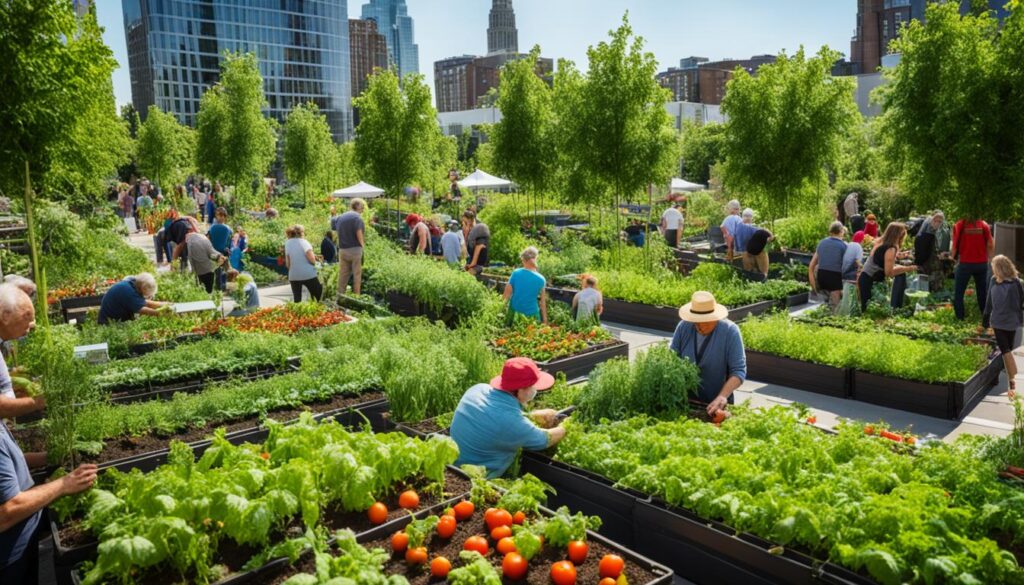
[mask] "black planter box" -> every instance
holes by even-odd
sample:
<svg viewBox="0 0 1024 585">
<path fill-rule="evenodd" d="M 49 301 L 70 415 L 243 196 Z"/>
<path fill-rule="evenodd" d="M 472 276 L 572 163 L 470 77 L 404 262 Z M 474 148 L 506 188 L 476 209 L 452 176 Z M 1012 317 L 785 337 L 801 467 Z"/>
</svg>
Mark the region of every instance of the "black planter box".
<svg viewBox="0 0 1024 585">
<path fill-rule="evenodd" d="M 286 266 L 282 264 L 278 264 L 278 256 L 267 256 L 255 254 L 250 254 L 250 258 L 253 262 L 271 270 L 283 276 L 287 276 L 288 270 Z"/>
<path fill-rule="evenodd" d="M 618 357 L 628 357 L 629 349 L 629 344 L 620 340 L 615 340 L 608 345 L 588 350 L 578 354 L 545 362 L 536 363 L 540 369 L 552 375 L 563 373 L 567 380 L 587 376 L 599 363 Z"/>
<path fill-rule="evenodd" d="M 813 253 L 808 253 L 791 250 L 785 250 L 785 261 L 799 263 L 805 265 L 809 265 L 813 257 Z"/>
<path fill-rule="evenodd" d="M 809 302 L 809 292 L 805 291 L 806 292 L 799 293 L 792 295 L 786 297 L 785 302 L 785 307 L 789 308 L 806 304 Z"/>
<path fill-rule="evenodd" d="M 748 349 L 746 353 L 748 379 L 774 384 L 825 395 L 843 398 L 850 398 L 852 374 L 851 369 L 817 364 Z"/>
<path fill-rule="evenodd" d="M 858 400 L 888 407 L 940 418 L 959 419 L 979 401 L 996 382 L 1003 367 L 1001 356 L 989 362 L 965 382 L 939 383 L 926 383 L 859 371 L 853 372 L 852 389 L 852 397 Z"/>
<path fill-rule="evenodd" d="M 614 488 L 611 482 L 599 476 L 554 460 L 536 453 L 524 452 L 521 458 L 520 467 L 522 474 L 530 473 L 554 488 L 557 493 L 549 498 L 549 504 L 555 507 L 566 506 L 571 510 L 599 516 L 603 521 L 599 533 L 630 548 L 635 548 L 633 516 L 638 499 L 647 497 L 638 493 Z"/>
<path fill-rule="evenodd" d="M 779 308 L 779 301 L 775 300 L 767 300 L 735 308 L 729 310 L 729 319 L 734 322 L 738 322 L 751 316 L 758 316 Z"/>
<path fill-rule="evenodd" d="M 255 366 L 245 371 L 232 373 L 222 372 L 212 372 L 157 384 L 147 384 L 141 387 L 121 386 L 112 387 L 106 391 L 112 395 L 110 399 L 112 403 L 122 404 L 172 398 L 175 393 L 197 393 L 211 383 L 226 380 L 233 377 L 241 378 L 247 380 L 256 380 L 270 377 L 280 374 L 297 371 L 300 358 L 294 357 L 288 359 L 286 364 L 282 366 Z M 112 396 L 120 392 L 121 396 Z M 134 393 L 130 390 L 140 390 Z"/>
<path fill-rule="evenodd" d="M 69 312 L 73 312 L 75 317 L 84 311 L 82 310 L 100 306 L 104 295 L 94 295 L 75 297 L 69 297 L 58 301 L 59 307 L 62 318 L 66 323 L 69 319 Z"/>
</svg>

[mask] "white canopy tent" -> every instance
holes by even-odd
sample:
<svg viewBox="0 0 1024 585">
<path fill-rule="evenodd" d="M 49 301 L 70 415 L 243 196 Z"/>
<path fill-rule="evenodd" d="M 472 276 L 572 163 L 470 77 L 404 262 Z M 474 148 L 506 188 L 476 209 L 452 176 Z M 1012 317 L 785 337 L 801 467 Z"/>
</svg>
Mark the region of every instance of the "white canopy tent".
<svg viewBox="0 0 1024 585">
<path fill-rule="evenodd" d="M 498 188 L 512 185 L 511 181 L 491 175 L 477 168 L 474 172 L 461 181 L 458 181 L 458 185 L 463 188 L 477 189 L 480 188 Z"/>
<path fill-rule="evenodd" d="M 365 198 L 374 198 L 382 195 L 386 192 L 382 189 L 361 181 L 352 186 L 334 191 L 331 196 L 334 198 L 343 198 L 348 199 L 360 197 Z"/>
<path fill-rule="evenodd" d="M 670 191 L 673 193 L 684 192 L 688 192 L 704 190 L 705 186 L 687 181 L 680 178 L 673 178 L 671 181 Z"/>
</svg>

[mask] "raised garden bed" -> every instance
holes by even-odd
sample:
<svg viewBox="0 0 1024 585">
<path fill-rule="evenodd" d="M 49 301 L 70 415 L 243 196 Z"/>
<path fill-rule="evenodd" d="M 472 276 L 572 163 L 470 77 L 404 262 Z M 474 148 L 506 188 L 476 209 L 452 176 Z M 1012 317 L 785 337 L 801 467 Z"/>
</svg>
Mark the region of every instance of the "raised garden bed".
<svg viewBox="0 0 1024 585">
<path fill-rule="evenodd" d="M 638 492 L 618 488 L 608 479 L 538 454 L 528 453 L 522 457 L 522 472 L 534 474 L 553 487 L 557 493 L 552 499 L 552 505 L 575 505 L 583 513 L 601 515 L 605 523 L 600 532 L 606 535 L 605 527 L 617 534 L 627 534 L 635 551 L 671 568 L 681 577 L 700 583 L 732 585 L 765 585 L 781 583 L 811 584 L 823 582 L 848 585 L 867 585 L 873 581 L 836 567 L 825 576 L 823 564 L 797 552 L 779 547 L 751 535 L 740 533 L 719 522 L 705 520 L 688 511 L 672 507 Z"/>
<path fill-rule="evenodd" d="M 536 363 L 540 369 L 552 375 L 563 373 L 567 379 L 571 379 L 586 376 L 600 363 L 618 357 L 628 357 L 629 351 L 629 343 L 619 340 L 611 340 L 600 345 L 594 346 L 574 355 L 545 362 Z"/>
<path fill-rule="evenodd" d="M 254 366 L 240 372 L 211 371 L 203 374 L 159 384 L 153 384 L 147 383 L 142 386 L 121 385 L 110 389 L 110 401 L 114 403 L 129 403 L 172 398 L 175 393 L 195 393 L 202 390 L 211 383 L 226 380 L 233 377 L 237 377 L 247 380 L 255 380 L 269 377 L 280 374 L 297 371 L 300 358 L 294 357 L 289 359 L 284 366 Z"/>
<path fill-rule="evenodd" d="M 421 303 L 421 302 L 406 294 L 394 291 L 388 291 L 384 296 L 384 301 L 390 311 L 398 315 L 408 317 L 424 316 L 433 321 L 441 321 L 450 326 L 454 326 L 455 322 L 455 313 L 450 308 L 439 313 Z"/>
<path fill-rule="evenodd" d="M 847 398 L 851 396 L 852 373 L 850 369 L 821 365 L 748 349 L 746 353 L 747 375 L 748 379 L 795 388 L 820 394 L 842 398 Z"/>
<path fill-rule="evenodd" d="M 274 271 L 279 274 L 287 276 L 288 270 L 282 260 L 279 264 L 279 257 L 254 254 L 250 253 L 250 259 L 255 263 L 269 269 Z"/>
</svg>

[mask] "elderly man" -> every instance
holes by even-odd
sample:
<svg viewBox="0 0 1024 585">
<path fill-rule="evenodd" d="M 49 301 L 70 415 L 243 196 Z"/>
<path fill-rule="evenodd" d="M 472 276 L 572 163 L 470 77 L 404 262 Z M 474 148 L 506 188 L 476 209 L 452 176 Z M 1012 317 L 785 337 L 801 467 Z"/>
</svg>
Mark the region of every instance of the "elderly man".
<svg viewBox="0 0 1024 585">
<path fill-rule="evenodd" d="M 489 384 L 477 384 L 468 389 L 456 408 L 451 426 L 451 437 L 457 443 L 460 453 L 456 465 L 470 464 L 485 467 L 489 478 L 502 476 L 510 466 L 519 450 L 542 450 L 558 443 L 565 436 L 565 429 L 557 424 L 557 413 L 552 410 L 538 410 L 527 415 L 523 410 L 539 391 L 549 389 L 555 382 L 551 375 L 540 371 L 534 362 L 527 358 L 512 358 L 505 362 L 501 375 L 491 380 Z"/>
<path fill-rule="evenodd" d="M 34 396 L 35 384 L 23 378 L 12 378 L 8 368 L 4 354 L 0 352 L 0 419 L 12 418 L 43 410 L 46 404 L 44 396 Z M 24 281 L 32 285 L 31 290 L 35 292 L 34 284 L 22 277 L 17 277 L 19 280 L 5 281 L 0 290 L 19 290 L 28 301 L 28 310 L 21 310 L 8 314 L 0 315 L 0 339 L 5 345 L 9 342 L 25 336 L 34 325 L 34 309 Z"/>
<path fill-rule="evenodd" d="M 97 469 L 95 465 L 81 465 L 70 474 L 52 482 L 35 487 L 28 468 L 45 465 L 45 453 L 23 454 L 5 424 L 0 423 L 0 583 L 34 583 L 38 581 L 38 550 L 36 544 L 36 532 L 40 524 L 43 509 L 61 496 L 79 493 L 91 487 L 96 477 Z M 34 307 L 29 297 L 15 286 L 5 284 L 0 287 L 0 336 L 6 339 L 19 337 L 27 333 L 34 324 Z M 2 369 L 6 375 L 6 365 Z"/>
<path fill-rule="evenodd" d="M 698 390 L 699 399 L 708 403 L 707 412 L 712 415 L 734 401 L 733 393 L 746 378 L 745 351 L 739 329 L 728 317 L 728 308 L 717 303 L 711 293 L 704 291 L 695 291 L 691 297 L 691 301 L 679 309 L 681 321 L 674 332 L 670 347 L 682 359 L 688 360 L 699 367 L 701 380 Z"/>
<path fill-rule="evenodd" d="M 105 293 L 101 301 L 98 324 L 103 325 L 113 321 L 118 322 L 134 320 L 137 314 L 156 316 L 170 313 L 170 303 L 152 300 L 157 292 L 157 284 L 153 275 L 149 273 L 141 273 L 126 278 L 113 286 Z"/>
<path fill-rule="evenodd" d="M 743 222 L 740 216 L 741 208 L 739 200 L 730 200 L 726 206 L 726 216 L 720 225 L 727 247 L 727 261 L 732 262 L 735 255 L 735 236 L 738 230 L 738 226 Z"/>
</svg>

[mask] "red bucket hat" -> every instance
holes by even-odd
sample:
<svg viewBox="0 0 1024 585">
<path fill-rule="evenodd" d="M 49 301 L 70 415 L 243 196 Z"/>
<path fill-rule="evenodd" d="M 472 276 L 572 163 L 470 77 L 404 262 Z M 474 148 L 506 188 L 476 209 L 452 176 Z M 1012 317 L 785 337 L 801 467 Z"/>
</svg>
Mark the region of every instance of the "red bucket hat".
<svg viewBox="0 0 1024 585">
<path fill-rule="evenodd" d="M 528 358 L 518 357 L 509 359 L 504 364 L 501 375 L 492 379 L 490 385 L 494 388 L 506 392 L 513 393 L 521 389 L 535 387 L 538 391 L 550 389 L 554 383 L 553 375 L 540 371 L 534 361 Z"/>
</svg>

